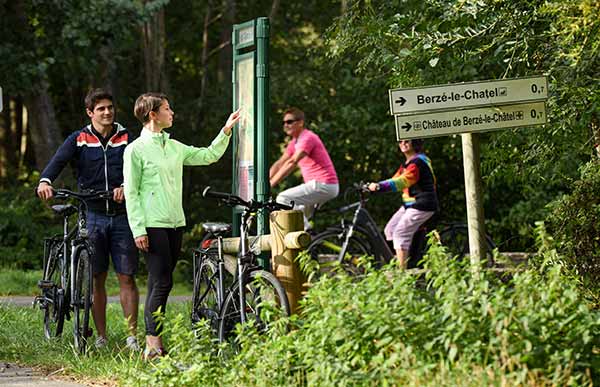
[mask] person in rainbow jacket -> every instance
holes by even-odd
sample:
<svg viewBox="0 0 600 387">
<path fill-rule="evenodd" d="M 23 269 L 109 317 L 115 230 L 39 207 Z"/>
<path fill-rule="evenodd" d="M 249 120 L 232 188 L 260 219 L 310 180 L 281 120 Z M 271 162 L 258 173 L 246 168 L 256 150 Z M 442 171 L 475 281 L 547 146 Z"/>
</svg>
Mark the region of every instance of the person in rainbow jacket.
<svg viewBox="0 0 600 387">
<path fill-rule="evenodd" d="M 436 189 L 436 179 L 430 160 L 424 153 L 424 143 L 422 139 L 400 140 L 398 145 L 405 158 L 403 163 L 391 178 L 375 183 L 368 183 L 369 191 L 390 192 L 402 192 L 403 204 L 390 219 L 385 227 L 384 232 L 387 240 L 392 241 L 400 267 L 407 268 L 410 246 L 414 235 L 421 225 L 433 216 L 438 209 L 439 205 Z"/>
</svg>

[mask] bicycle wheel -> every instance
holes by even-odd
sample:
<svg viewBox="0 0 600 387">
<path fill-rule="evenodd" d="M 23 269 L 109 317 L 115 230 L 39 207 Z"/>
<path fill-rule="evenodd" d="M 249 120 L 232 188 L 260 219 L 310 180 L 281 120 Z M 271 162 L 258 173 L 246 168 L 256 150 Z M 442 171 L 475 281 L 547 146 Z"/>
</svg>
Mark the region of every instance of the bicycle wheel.
<svg viewBox="0 0 600 387">
<path fill-rule="evenodd" d="M 246 321 L 253 321 L 255 326 L 259 332 L 264 332 L 270 327 L 273 322 L 282 317 L 290 315 L 290 311 L 289 302 L 285 290 L 277 278 L 272 274 L 263 270 L 254 270 L 247 275 L 244 288 L 245 294 L 245 307 Z M 218 335 L 221 342 L 232 339 L 235 326 L 241 322 L 241 318 L 239 296 L 239 284 L 237 284 L 233 290 L 229 293 L 225 300 L 220 316 Z"/>
<path fill-rule="evenodd" d="M 218 276 L 217 264 L 206 253 L 201 253 L 198 257 L 194 257 L 199 261 L 196 266 L 196 270 L 194 274 L 194 279 L 192 299 L 191 321 L 193 326 L 202 320 L 208 320 L 210 326 L 216 334 L 218 319 L 219 307 L 217 293 L 219 277 Z"/>
<path fill-rule="evenodd" d="M 86 349 L 87 340 L 91 335 L 89 324 L 90 311 L 92 302 L 92 269 L 89 252 L 86 248 L 82 248 L 79 252 L 76 258 L 76 265 L 73 295 L 73 309 L 74 315 L 73 322 L 74 344 L 79 353 L 84 354 Z"/>
<path fill-rule="evenodd" d="M 328 266 L 334 265 L 338 259 L 345 239 L 345 235 L 343 231 L 332 230 L 326 231 L 316 236 L 307 249 L 313 259 L 318 261 L 323 271 L 327 272 Z M 354 275 L 364 272 L 358 264 L 361 257 L 371 254 L 370 244 L 362 238 L 352 236 L 349 241 L 345 256 L 342 265 L 345 271 Z"/>
<path fill-rule="evenodd" d="M 43 306 L 44 312 L 44 333 L 47 338 L 57 337 L 62 334 L 65 317 L 65 303 L 64 305 L 66 284 L 62 282 L 62 273 L 63 267 L 61 257 L 61 251 L 58 243 L 53 243 L 50 249 L 44 273 L 42 289 L 43 295 L 45 299 Z"/>
<path fill-rule="evenodd" d="M 442 245 L 446 247 L 453 257 L 456 257 L 460 260 L 470 253 L 468 233 L 468 227 L 464 224 L 451 224 L 451 225 L 442 230 L 440 234 L 440 240 Z M 485 256 L 485 266 L 490 267 L 494 266 L 493 255 L 493 251 L 496 247 L 490 236 L 486 234 L 485 249 L 486 247 Z"/>
</svg>

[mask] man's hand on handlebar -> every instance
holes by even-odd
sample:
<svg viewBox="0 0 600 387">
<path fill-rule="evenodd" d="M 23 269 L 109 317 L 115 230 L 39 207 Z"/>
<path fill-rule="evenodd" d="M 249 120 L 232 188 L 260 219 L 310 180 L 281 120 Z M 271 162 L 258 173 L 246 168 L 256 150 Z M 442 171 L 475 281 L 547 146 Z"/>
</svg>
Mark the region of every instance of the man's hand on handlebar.
<svg viewBox="0 0 600 387">
<path fill-rule="evenodd" d="M 51 185 L 44 181 L 45 182 L 40 182 L 36 190 L 37 196 L 44 200 L 48 200 L 54 196 L 54 190 L 52 186 Z"/>
</svg>

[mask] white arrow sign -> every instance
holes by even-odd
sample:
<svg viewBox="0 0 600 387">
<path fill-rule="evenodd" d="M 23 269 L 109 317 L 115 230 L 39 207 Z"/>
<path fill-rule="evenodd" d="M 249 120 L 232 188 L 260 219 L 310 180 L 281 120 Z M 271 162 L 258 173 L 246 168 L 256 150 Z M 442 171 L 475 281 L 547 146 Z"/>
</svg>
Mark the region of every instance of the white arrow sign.
<svg viewBox="0 0 600 387">
<path fill-rule="evenodd" d="M 437 110 L 449 110 L 461 108 L 496 105 L 503 105 L 514 103 L 545 100 L 548 96 L 547 78 L 543 76 L 521 78 L 432 86 L 423 88 L 397 89 L 389 90 L 390 111 L 392 115 L 398 115 Z"/>
<path fill-rule="evenodd" d="M 395 116 L 397 140 L 416 138 L 433 137 L 452 134 L 485 131 L 505 128 L 540 125 L 547 122 L 545 102 L 532 102 L 534 103 L 516 104 L 503 106 L 479 108 L 456 111 L 436 112 L 415 115 Z"/>
</svg>

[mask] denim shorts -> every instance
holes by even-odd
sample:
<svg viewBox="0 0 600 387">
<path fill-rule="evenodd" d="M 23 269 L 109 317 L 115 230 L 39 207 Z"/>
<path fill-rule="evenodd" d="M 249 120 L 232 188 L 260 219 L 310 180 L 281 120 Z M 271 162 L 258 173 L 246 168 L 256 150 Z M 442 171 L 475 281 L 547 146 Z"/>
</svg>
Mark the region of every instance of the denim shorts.
<svg viewBox="0 0 600 387">
<path fill-rule="evenodd" d="M 95 212 L 88 211 L 87 216 L 87 225 L 89 232 L 89 237 L 95 253 L 92 262 L 94 274 L 102 273 L 108 271 L 109 265 L 109 255 L 110 255 L 116 272 L 120 274 L 133 275 L 137 272 L 139 259 L 137 249 L 128 222 L 126 214 L 111 216 Z"/>
</svg>

